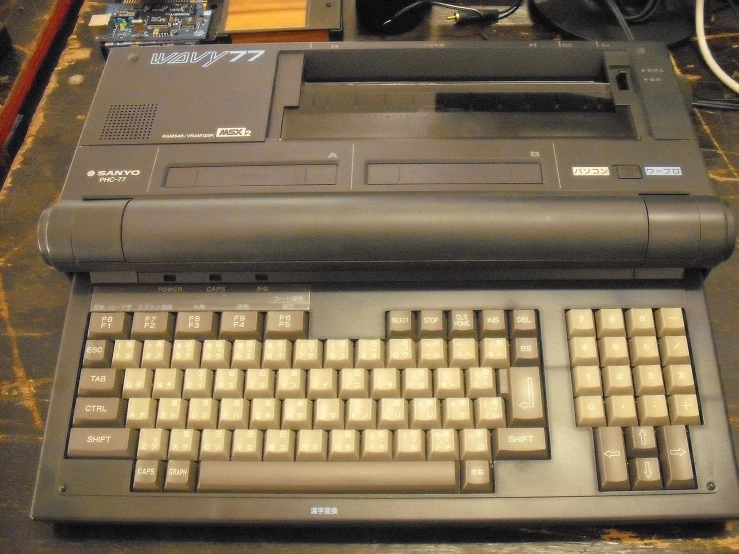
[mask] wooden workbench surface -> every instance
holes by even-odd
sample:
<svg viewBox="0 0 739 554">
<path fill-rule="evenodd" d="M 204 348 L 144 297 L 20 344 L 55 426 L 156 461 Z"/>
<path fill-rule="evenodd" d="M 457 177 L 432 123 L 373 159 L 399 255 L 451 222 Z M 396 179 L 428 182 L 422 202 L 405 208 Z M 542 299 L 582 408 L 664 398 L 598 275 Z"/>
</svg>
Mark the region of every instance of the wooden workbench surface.
<svg viewBox="0 0 739 554">
<path fill-rule="evenodd" d="M 304 550 L 315 552 L 630 552 L 739 551 L 739 532 L 735 522 L 720 525 L 611 527 L 468 529 L 435 527 L 427 529 L 353 529 L 313 530 L 171 527 L 55 526 L 31 521 L 29 512 L 59 340 L 69 289 L 68 278 L 43 264 L 36 247 L 36 221 L 41 211 L 58 197 L 103 66 L 102 56 L 90 37 L 80 31 L 72 36 L 35 116 L 27 138 L 0 193 L 0 472 L 0 551 L 76 552 L 81 551 L 240 551 L 253 548 L 273 552 Z M 735 443 L 739 446 L 739 257 L 737 253 L 708 277 L 707 292 Z M 712 182 L 739 215 L 739 113 L 694 110 L 692 116 Z M 391 39 L 453 40 L 463 38 L 526 40 L 556 38 L 554 33 L 539 23 L 532 26 L 525 9 L 509 21 L 481 32 L 477 27 L 455 28 L 445 21 L 446 12 L 435 10 L 414 30 Z M 726 94 L 701 63 L 693 43 L 674 50 L 675 65 L 692 80 L 700 96 L 715 97 Z M 709 29 L 710 43 L 718 59 L 738 70 L 735 45 L 739 42 L 739 23 L 725 10 L 723 21 L 713 22 Z M 358 37 L 352 2 L 345 0 L 345 37 Z M 103 2 L 87 2 L 82 9 L 79 22 L 86 23 L 92 13 L 100 12 Z"/>
</svg>

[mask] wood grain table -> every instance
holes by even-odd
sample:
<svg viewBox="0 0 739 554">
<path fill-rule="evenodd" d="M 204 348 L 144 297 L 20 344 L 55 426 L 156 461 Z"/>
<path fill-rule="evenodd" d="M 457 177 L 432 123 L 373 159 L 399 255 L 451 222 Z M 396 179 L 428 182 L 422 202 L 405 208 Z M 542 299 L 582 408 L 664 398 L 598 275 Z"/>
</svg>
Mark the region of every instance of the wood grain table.
<svg viewBox="0 0 739 554">
<path fill-rule="evenodd" d="M 331 529 L 162 527 L 158 526 L 55 526 L 30 520 L 29 512 L 58 346 L 69 289 L 68 278 L 43 264 L 36 247 L 36 220 L 43 209 L 57 199 L 104 62 L 98 48 L 82 28 L 92 13 L 101 13 L 104 3 L 88 1 L 83 5 L 77 27 L 45 91 L 25 141 L 0 192 L 0 552 L 107 552 L 243 551 L 286 552 L 540 552 L 739 552 L 738 522 L 704 525 L 609 527 L 516 527 L 471 529 L 453 526 L 435 526 L 428 528 L 335 528 Z M 739 444 L 739 254 L 712 272 L 707 283 L 707 294 L 735 445 Z M 693 110 L 692 117 L 709 173 L 718 192 L 739 213 L 739 113 Z M 455 40 L 459 39 L 518 40 L 559 38 L 547 26 L 530 18 L 526 9 L 494 27 L 454 27 L 445 20 L 446 11 L 434 8 L 419 26 L 405 34 L 381 40 Z M 706 97 L 730 97 L 700 61 L 695 44 L 690 42 L 674 50 L 675 66 L 692 81 L 698 95 Z M 722 64 L 737 75 L 738 65 L 739 22 L 726 10 L 708 28 L 711 47 Z M 345 0 L 345 38 L 379 38 L 362 35 L 357 29 L 352 1 Z"/>
</svg>

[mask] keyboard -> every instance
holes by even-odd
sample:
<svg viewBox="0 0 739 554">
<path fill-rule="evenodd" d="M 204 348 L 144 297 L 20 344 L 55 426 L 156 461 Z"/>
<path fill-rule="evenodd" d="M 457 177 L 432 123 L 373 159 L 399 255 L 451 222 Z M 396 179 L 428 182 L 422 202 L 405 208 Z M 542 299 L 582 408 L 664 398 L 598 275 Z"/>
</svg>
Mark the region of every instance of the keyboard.
<svg viewBox="0 0 739 554">
<path fill-rule="evenodd" d="M 366 285 L 210 284 L 92 285 L 78 274 L 62 345 L 34 507 L 35 518 L 78 521 L 311 522 L 324 517 L 338 521 L 526 521 L 720 519 L 737 514 L 736 467 L 700 280 L 641 284 L 528 283 L 524 290 L 507 283 L 450 288 L 425 284 Z"/>
</svg>

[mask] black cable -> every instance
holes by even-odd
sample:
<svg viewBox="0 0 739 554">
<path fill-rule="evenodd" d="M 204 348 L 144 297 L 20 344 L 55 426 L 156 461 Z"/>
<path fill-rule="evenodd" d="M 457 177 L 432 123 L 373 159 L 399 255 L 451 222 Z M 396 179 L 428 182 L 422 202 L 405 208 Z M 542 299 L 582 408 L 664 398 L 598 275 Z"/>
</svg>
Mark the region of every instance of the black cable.
<svg viewBox="0 0 739 554">
<path fill-rule="evenodd" d="M 438 6 L 455 10 L 455 13 L 447 19 L 453 19 L 456 23 L 487 22 L 495 22 L 510 16 L 522 5 L 524 0 L 517 0 L 510 6 L 501 11 L 497 9 L 478 9 L 469 7 L 430 0 L 420 0 L 409 5 L 396 12 L 392 17 L 383 23 L 383 26 L 388 26 L 397 18 L 402 16 L 412 10 L 425 5 Z"/>
<path fill-rule="evenodd" d="M 728 110 L 735 111 L 739 111 L 739 100 L 731 99 L 707 99 L 695 98 L 692 103 L 693 107 L 701 109 Z"/>
<path fill-rule="evenodd" d="M 625 19 L 623 14 L 614 0 L 604 0 L 606 4 L 618 22 L 620 26 L 624 32 L 628 41 L 633 42 L 635 39 L 628 24 Z"/>
<path fill-rule="evenodd" d="M 739 7 L 735 1 L 736 0 L 728 0 L 728 3 L 734 12 L 737 18 L 739 19 Z"/>
<path fill-rule="evenodd" d="M 620 10 L 623 15 L 625 20 L 630 23 L 643 23 L 651 19 L 658 10 L 662 0 L 648 0 L 640 12 L 630 13 L 630 11 L 625 5 L 623 0 L 619 0 L 618 5 Z"/>
</svg>

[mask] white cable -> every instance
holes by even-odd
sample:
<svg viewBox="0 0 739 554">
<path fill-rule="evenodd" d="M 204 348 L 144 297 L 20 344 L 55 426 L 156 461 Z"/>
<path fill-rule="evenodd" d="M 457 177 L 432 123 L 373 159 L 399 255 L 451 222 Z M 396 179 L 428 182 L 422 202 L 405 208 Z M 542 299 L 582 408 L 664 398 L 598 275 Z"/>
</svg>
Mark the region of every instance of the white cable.
<svg viewBox="0 0 739 554">
<path fill-rule="evenodd" d="M 709 49 L 705 35 L 704 20 L 704 0 L 696 0 L 696 15 L 695 19 L 696 35 L 699 47 L 704 60 L 711 70 L 725 85 L 738 94 L 739 94 L 739 82 L 733 79 L 718 65 Z"/>
</svg>

